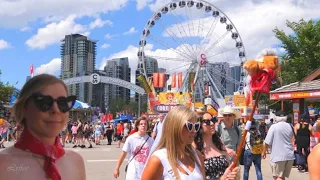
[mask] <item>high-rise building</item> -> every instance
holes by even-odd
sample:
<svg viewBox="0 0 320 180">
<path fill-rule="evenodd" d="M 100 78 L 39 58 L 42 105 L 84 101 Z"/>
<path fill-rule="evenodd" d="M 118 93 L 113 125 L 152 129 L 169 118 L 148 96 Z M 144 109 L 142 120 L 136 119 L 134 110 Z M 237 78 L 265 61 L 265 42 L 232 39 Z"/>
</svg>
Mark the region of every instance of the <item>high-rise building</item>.
<svg viewBox="0 0 320 180">
<path fill-rule="evenodd" d="M 230 69 L 231 72 L 230 77 L 228 77 L 227 91 L 227 95 L 233 95 L 235 91 L 236 92 L 238 91 L 240 82 L 241 70 L 240 66 L 234 66 L 230 67 Z"/>
<path fill-rule="evenodd" d="M 241 73 L 241 67 L 239 66 L 234 66 L 232 67 L 231 68 L 231 76 L 234 81 L 232 84 L 234 92 L 238 91 L 240 83 Z"/>
<path fill-rule="evenodd" d="M 106 84 L 105 84 L 101 82 L 97 84 L 94 84 L 93 87 L 93 92 L 92 99 L 92 103 L 91 105 L 95 107 L 100 107 L 103 111 L 107 107 L 105 103 L 106 96 L 105 92 Z M 103 70 L 96 70 L 93 72 L 101 76 L 99 77 L 107 76 L 107 73 Z"/>
<path fill-rule="evenodd" d="M 150 78 L 151 78 L 154 72 L 159 72 L 158 63 L 157 59 L 150 57 L 145 57 L 145 62 L 147 77 Z M 135 84 L 139 86 L 140 86 L 140 82 L 137 79 L 137 78 L 140 74 L 139 67 L 139 63 L 136 72 L 136 80 Z M 144 96 L 140 96 L 140 102 L 142 103 L 146 103 L 147 101 L 147 95 L 142 95 Z M 135 93 L 135 101 L 138 102 L 139 100 L 139 94 L 137 93 Z"/>
<path fill-rule="evenodd" d="M 61 50 L 61 61 L 62 59 L 61 68 L 61 80 L 65 79 L 92 74 L 94 72 L 96 53 L 96 41 L 90 40 L 85 36 L 78 34 L 72 34 L 70 35 L 66 35 L 62 41 Z M 68 88 L 70 94 L 76 95 L 78 100 L 91 104 L 92 100 L 93 89 L 91 83 L 82 83 L 78 84 L 69 85 Z"/>
<path fill-rule="evenodd" d="M 119 58 L 110 60 L 107 61 L 107 65 L 105 66 L 104 71 L 105 71 L 107 76 L 110 77 L 117 78 L 130 82 L 130 78 L 131 74 L 130 72 L 129 61 L 127 57 L 123 58 Z M 117 98 L 121 98 L 126 102 L 124 103 L 129 103 L 130 101 L 130 89 L 128 89 L 124 87 L 119 86 L 110 84 L 106 84 L 105 87 L 105 106 L 107 107 L 110 105 L 111 101 Z"/>
</svg>

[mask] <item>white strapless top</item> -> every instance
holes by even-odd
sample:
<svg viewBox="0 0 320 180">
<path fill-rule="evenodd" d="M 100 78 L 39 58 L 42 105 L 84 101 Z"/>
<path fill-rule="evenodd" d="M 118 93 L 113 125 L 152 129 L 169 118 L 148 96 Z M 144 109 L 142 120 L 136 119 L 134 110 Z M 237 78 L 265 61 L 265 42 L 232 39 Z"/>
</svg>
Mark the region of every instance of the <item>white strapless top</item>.
<svg viewBox="0 0 320 180">
<path fill-rule="evenodd" d="M 164 168 L 162 179 L 163 180 L 175 180 L 171 165 L 170 164 L 167 157 L 167 150 L 165 149 L 161 149 L 156 151 L 152 154 L 152 156 L 156 156 L 160 159 L 162 164 Z M 195 167 L 193 171 L 191 172 L 184 164 L 179 161 L 179 165 L 189 174 L 187 175 L 183 173 L 178 170 L 179 174 L 181 180 L 203 180 L 203 176 L 201 172 L 200 167 L 198 167 L 197 163 L 195 163 Z M 197 158 L 196 160 L 201 164 L 197 154 L 195 151 L 194 153 Z"/>
</svg>

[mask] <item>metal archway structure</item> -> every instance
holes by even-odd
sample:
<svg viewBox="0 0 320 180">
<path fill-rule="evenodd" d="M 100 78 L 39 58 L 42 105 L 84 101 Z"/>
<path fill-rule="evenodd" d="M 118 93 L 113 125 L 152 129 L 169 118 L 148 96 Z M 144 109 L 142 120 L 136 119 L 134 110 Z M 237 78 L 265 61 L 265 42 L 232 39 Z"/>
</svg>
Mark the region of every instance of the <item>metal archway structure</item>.
<svg viewBox="0 0 320 180">
<path fill-rule="evenodd" d="M 67 86 L 69 85 L 83 83 L 91 83 L 95 85 L 100 83 L 109 84 L 120 86 L 134 91 L 135 92 L 139 94 L 138 103 L 138 116 L 140 116 L 140 111 L 141 107 L 140 102 L 140 96 L 146 94 L 144 89 L 130 82 L 122 80 L 122 79 L 115 78 L 104 76 L 100 76 L 99 74 L 95 73 L 94 73 L 89 76 L 82 76 L 65 79 L 63 81 Z"/>
<path fill-rule="evenodd" d="M 130 82 L 122 80 L 122 79 L 115 78 L 103 76 L 97 75 L 99 74 L 94 73 L 89 76 L 85 76 L 75 77 L 63 80 L 66 85 L 70 85 L 74 84 L 83 83 L 89 82 L 93 84 L 97 84 L 101 83 L 117 85 L 128 89 L 132 90 L 141 95 L 145 94 L 145 90 L 139 86 L 136 85 Z"/>
</svg>

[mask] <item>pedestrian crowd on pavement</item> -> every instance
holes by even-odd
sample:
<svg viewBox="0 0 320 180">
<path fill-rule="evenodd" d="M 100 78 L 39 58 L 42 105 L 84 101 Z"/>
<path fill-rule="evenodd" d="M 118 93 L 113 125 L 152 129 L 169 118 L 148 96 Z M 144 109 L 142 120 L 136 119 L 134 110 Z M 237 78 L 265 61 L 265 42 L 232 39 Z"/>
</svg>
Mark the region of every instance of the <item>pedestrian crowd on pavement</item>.
<svg viewBox="0 0 320 180">
<path fill-rule="evenodd" d="M 159 179 L 204 180 L 222 180 L 249 179 L 249 170 L 253 163 L 256 170 L 256 176 L 258 180 L 263 180 L 263 173 L 261 169 L 261 161 L 266 158 L 266 154 L 270 152 L 270 166 L 274 180 L 282 180 L 290 177 L 291 170 L 295 164 L 302 171 L 309 171 L 310 180 L 320 180 L 320 147 L 319 143 L 320 117 L 316 116 L 316 121 L 310 121 L 309 115 L 301 115 L 299 122 L 294 125 L 283 111 L 276 111 L 276 116 L 268 125 L 262 120 L 253 120 L 249 123 L 243 120 L 239 111 L 230 106 L 226 106 L 220 109 L 218 118 L 207 112 L 195 112 L 183 105 L 175 107 L 166 114 L 159 114 L 158 119 L 149 120 L 147 116 L 141 116 L 133 122 L 129 121 L 122 121 L 116 124 L 98 122 L 91 124 L 80 119 L 70 120 L 68 113 L 75 103 L 76 97 L 68 95 L 67 88 L 63 81 L 51 75 L 42 74 L 34 77 L 25 84 L 13 108 L 15 124 L 1 117 L 1 145 L 8 140 L 15 141 L 14 146 L 8 147 L 0 152 L 0 167 L 6 167 L 18 163 L 33 167 L 32 170 L 22 172 L 10 171 L 6 168 L 0 168 L 1 179 L 46 179 L 59 180 L 63 179 L 86 180 L 84 160 L 77 152 L 64 149 L 65 143 L 73 143 L 75 148 L 79 147 L 85 148 L 87 142 L 92 148 L 92 142 L 99 146 L 105 138 L 110 146 L 114 141 L 119 149 L 123 143 L 122 151 L 114 171 L 114 177 L 118 178 L 121 173 L 125 173 L 128 180 L 134 179 L 150 180 Z M 244 147 L 238 149 L 244 130 L 248 130 Z M 239 164 L 232 164 L 239 149 L 242 149 Z M 120 172 L 120 167 L 128 155 L 125 172 Z"/>
</svg>

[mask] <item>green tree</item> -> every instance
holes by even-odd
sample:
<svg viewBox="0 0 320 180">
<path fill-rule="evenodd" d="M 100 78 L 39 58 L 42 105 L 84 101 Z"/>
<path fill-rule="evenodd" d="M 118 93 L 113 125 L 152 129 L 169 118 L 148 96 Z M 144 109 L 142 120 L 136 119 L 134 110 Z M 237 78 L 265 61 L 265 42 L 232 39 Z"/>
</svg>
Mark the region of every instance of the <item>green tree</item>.
<svg viewBox="0 0 320 180">
<path fill-rule="evenodd" d="M 110 104 L 110 109 L 109 109 L 111 113 L 115 116 L 117 112 L 121 112 L 129 109 L 133 112 L 137 114 L 138 114 L 138 110 L 139 110 L 138 106 L 138 102 L 131 102 L 127 104 L 124 100 L 120 98 L 115 98 L 117 99 L 113 99 Z M 147 110 L 147 103 L 141 103 L 140 108 L 140 112 L 146 112 Z"/>
<path fill-rule="evenodd" d="M 117 99 L 112 99 L 110 104 L 109 107 L 110 105 L 109 109 L 110 111 L 113 115 L 115 118 L 116 112 L 119 112 L 125 110 L 125 106 L 126 104 L 124 100 L 120 98 L 115 98 Z"/>
<path fill-rule="evenodd" d="M 13 86 L 11 86 L 8 82 L 5 84 L 2 82 L 0 82 L 0 101 L 7 102 L 9 101 L 9 96 L 11 95 L 13 90 Z M 0 78 L 2 73 L 0 69 Z"/>
<path fill-rule="evenodd" d="M 284 31 L 277 28 L 273 30 L 277 39 L 279 39 L 282 43 L 281 47 L 285 49 L 286 52 L 280 57 L 284 60 L 281 63 L 281 69 L 283 84 L 284 85 L 299 81 L 300 81 L 314 70 L 319 67 L 320 61 L 320 21 L 315 21 L 311 20 L 307 22 L 303 19 L 298 22 L 293 22 L 287 21 L 287 25 L 294 33 L 287 35 Z"/>
<path fill-rule="evenodd" d="M 13 89 L 12 85 L 11 87 L 8 83 L 6 84 L 2 83 L 1 81 L 0 84 L 0 101 L 7 102 L 9 101 L 9 97 L 12 93 Z"/>
</svg>

